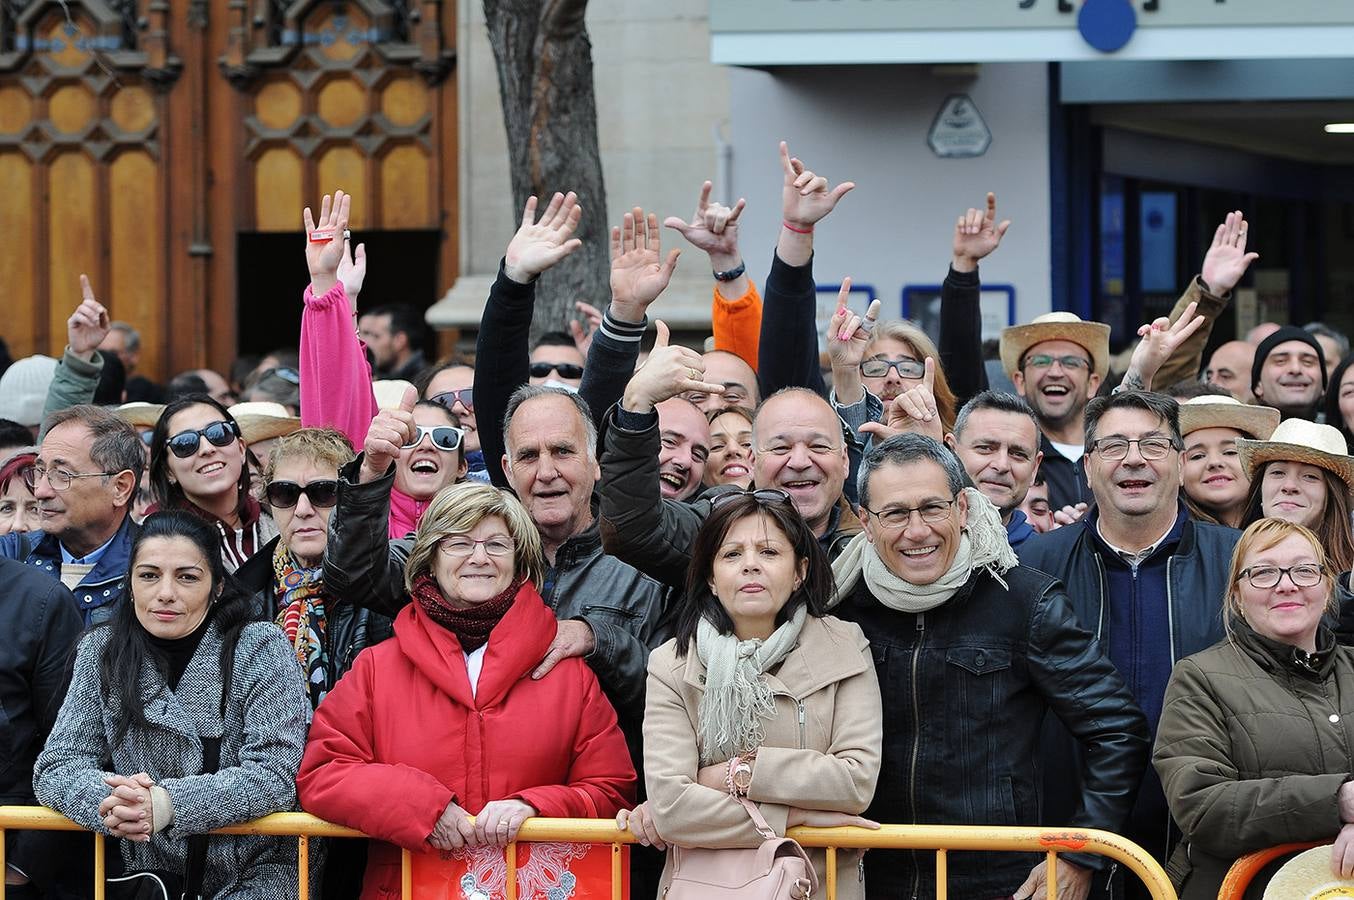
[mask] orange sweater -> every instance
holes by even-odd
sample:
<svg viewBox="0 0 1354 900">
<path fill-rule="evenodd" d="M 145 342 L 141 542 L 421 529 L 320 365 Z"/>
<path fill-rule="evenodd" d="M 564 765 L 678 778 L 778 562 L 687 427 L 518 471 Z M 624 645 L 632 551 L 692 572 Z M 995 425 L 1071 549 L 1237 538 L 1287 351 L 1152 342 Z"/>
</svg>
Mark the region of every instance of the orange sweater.
<svg viewBox="0 0 1354 900">
<path fill-rule="evenodd" d="M 715 283 L 713 290 L 712 319 L 715 349 L 734 353 L 748 363 L 755 371 L 758 365 L 759 338 L 762 313 L 762 302 L 755 285 L 750 279 L 747 293 L 733 300 L 727 299 L 720 293 L 719 282 Z"/>
</svg>

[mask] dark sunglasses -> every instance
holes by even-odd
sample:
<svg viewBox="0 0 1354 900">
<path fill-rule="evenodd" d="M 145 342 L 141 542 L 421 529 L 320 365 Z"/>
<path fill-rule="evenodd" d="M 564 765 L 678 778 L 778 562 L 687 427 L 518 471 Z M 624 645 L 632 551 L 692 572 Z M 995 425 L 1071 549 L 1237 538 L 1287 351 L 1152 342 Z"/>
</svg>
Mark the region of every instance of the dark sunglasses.
<svg viewBox="0 0 1354 900">
<path fill-rule="evenodd" d="M 468 410 L 474 411 L 473 388 L 462 389 L 443 392 L 428 398 L 432 402 L 436 403 L 451 410 L 458 401 Z"/>
<path fill-rule="evenodd" d="M 717 509 L 736 499 L 751 496 L 758 504 L 777 503 L 792 504 L 792 497 L 786 492 L 779 489 L 764 489 L 734 490 L 715 494 L 711 499 L 711 510 Z"/>
<path fill-rule="evenodd" d="M 179 458 L 189 458 L 198 452 L 201 438 L 205 437 L 212 445 L 219 447 L 227 447 L 240 438 L 241 434 L 238 425 L 231 421 L 218 421 L 209 424 L 201 429 L 183 431 L 169 438 L 166 443 L 170 451 Z"/>
<path fill-rule="evenodd" d="M 274 481 L 267 485 L 266 494 L 269 504 L 274 508 L 288 509 L 294 507 L 303 493 L 314 508 L 328 508 L 336 506 L 338 483 L 335 479 L 313 481 L 303 486 L 291 481 Z"/>
<path fill-rule="evenodd" d="M 582 377 L 583 367 L 575 364 L 539 362 L 530 364 L 530 376 L 536 378 L 547 378 L 552 371 L 557 372 L 561 378 L 570 379 L 577 379 Z"/>
<path fill-rule="evenodd" d="M 455 451 L 461 444 L 463 433 L 461 429 L 451 426 L 441 426 L 433 427 L 415 426 L 415 434 L 412 440 L 404 445 L 406 449 L 416 447 L 422 440 L 425 435 L 430 436 L 433 444 L 437 449 L 448 452 Z"/>
</svg>

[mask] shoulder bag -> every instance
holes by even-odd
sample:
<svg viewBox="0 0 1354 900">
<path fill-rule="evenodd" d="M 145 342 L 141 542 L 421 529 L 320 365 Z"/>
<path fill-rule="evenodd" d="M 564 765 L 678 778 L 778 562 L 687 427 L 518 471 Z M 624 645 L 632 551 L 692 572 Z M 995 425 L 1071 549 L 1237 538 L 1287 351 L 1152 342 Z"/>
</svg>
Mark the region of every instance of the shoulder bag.
<svg viewBox="0 0 1354 900">
<path fill-rule="evenodd" d="M 807 900 L 812 897 L 818 886 L 817 875 L 803 848 L 793 839 L 777 837 L 756 806 L 745 798 L 738 797 L 764 840 L 757 848 L 695 849 L 672 847 L 672 878 L 662 897 L 666 900 Z"/>
</svg>

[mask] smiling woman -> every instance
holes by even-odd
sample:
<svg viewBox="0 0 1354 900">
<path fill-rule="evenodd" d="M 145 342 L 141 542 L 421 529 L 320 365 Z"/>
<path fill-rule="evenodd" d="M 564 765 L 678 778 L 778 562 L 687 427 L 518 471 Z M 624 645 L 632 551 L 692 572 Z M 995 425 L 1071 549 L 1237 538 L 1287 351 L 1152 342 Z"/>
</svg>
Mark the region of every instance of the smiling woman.
<svg viewBox="0 0 1354 900">
<path fill-rule="evenodd" d="M 460 418 L 450 408 L 432 400 L 423 400 L 414 405 L 413 416 L 416 428 L 413 443 L 404 446 L 396 462 L 395 484 L 391 496 L 390 538 L 399 538 L 414 532 L 429 504 L 442 488 L 463 480 L 467 472 L 464 437 Z"/>
</svg>

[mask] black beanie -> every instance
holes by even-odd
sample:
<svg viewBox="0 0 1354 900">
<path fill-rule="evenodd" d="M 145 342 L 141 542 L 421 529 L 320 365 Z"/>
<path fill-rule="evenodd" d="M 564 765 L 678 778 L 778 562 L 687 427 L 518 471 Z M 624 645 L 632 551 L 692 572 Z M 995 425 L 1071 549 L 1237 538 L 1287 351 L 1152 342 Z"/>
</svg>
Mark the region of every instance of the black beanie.
<svg viewBox="0 0 1354 900">
<path fill-rule="evenodd" d="M 1289 324 L 1280 328 L 1262 341 L 1256 351 L 1252 367 L 1252 378 L 1251 385 L 1252 393 L 1259 382 L 1264 363 L 1270 353 L 1280 344 L 1292 341 L 1300 341 L 1309 345 L 1315 350 L 1321 367 L 1322 389 L 1326 390 L 1326 370 L 1323 350 L 1315 336 L 1301 328 Z"/>
</svg>

